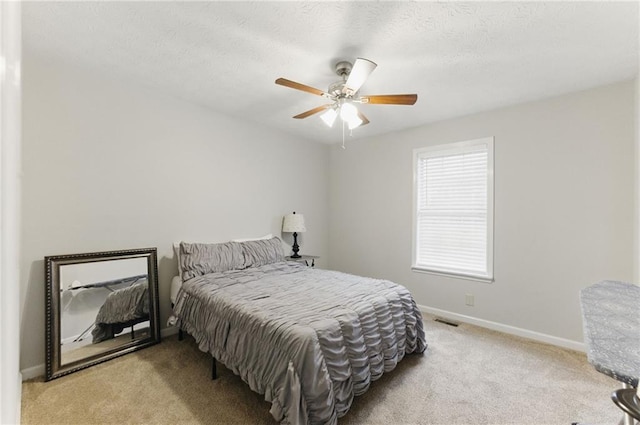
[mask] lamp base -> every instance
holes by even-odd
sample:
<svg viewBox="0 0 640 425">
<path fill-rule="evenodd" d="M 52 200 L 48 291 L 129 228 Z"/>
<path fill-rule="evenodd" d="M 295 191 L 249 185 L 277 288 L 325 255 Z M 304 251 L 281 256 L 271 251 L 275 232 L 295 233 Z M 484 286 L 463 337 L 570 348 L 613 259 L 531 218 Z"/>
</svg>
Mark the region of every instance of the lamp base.
<svg viewBox="0 0 640 425">
<path fill-rule="evenodd" d="M 294 239 L 294 243 L 292 247 L 293 255 L 291 255 L 291 258 L 300 258 L 302 257 L 298 254 L 299 250 L 299 246 L 297 242 L 297 232 L 294 232 L 293 235 Z"/>
</svg>

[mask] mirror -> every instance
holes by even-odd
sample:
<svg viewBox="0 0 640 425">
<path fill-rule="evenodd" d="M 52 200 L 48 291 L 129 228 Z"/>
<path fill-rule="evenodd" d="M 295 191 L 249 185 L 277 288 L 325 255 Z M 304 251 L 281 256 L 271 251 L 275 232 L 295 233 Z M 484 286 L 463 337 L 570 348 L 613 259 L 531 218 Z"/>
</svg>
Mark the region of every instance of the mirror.
<svg viewBox="0 0 640 425">
<path fill-rule="evenodd" d="M 160 342 L 157 266 L 157 248 L 155 248 L 50 256 L 45 257 L 46 293 L 46 377 L 47 381 Z"/>
</svg>

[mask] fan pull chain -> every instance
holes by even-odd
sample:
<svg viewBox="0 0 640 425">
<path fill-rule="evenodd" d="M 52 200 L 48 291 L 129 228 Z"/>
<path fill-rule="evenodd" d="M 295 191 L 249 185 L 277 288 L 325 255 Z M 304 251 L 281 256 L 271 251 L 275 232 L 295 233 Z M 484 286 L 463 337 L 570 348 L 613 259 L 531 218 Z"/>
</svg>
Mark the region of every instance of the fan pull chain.
<svg viewBox="0 0 640 425">
<path fill-rule="evenodd" d="M 345 126 L 346 124 L 343 120 L 342 123 L 342 149 L 346 149 L 345 144 Z"/>
</svg>

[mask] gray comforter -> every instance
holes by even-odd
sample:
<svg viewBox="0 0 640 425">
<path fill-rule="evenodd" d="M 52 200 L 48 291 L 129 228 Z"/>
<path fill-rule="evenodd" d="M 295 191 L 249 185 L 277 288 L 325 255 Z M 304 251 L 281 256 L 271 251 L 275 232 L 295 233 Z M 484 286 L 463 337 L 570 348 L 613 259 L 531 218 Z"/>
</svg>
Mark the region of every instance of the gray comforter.
<svg viewBox="0 0 640 425">
<path fill-rule="evenodd" d="M 92 332 L 92 343 L 96 343 L 113 338 L 125 328 L 139 322 L 148 320 L 149 316 L 149 308 L 148 281 L 146 280 L 136 283 L 128 287 L 119 289 L 114 291 L 109 294 L 97 314 Z"/>
<path fill-rule="evenodd" d="M 252 390 L 265 395 L 267 401 L 272 403 L 271 413 L 275 419 L 285 424 L 333 424 L 348 411 L 354 396 L 365 392 L 372 381 L 394 368 L 406 353 L 422 353 L 427 348 L 421 314 L 408 290 L 392 282 L 356 276 L 333 271 L 314 269 L 292 262 L 279 262 L 261 266 L 197 276 L 185 282 L 178 295 L 174 311 L 177 324 L 195 338 L 201 350 L 208 352 L 248 383 Z"/>
</svg>

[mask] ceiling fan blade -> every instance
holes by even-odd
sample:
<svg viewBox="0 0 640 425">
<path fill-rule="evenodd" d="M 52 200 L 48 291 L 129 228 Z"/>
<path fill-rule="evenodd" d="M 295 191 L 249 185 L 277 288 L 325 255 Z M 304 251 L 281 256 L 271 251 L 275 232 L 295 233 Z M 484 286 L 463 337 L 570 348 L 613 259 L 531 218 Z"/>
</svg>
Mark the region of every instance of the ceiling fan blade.
<svg viewBox="0 0 640 425">
<path fill-rule="evenodd" d="M 369 76 L 377 66 L 377 64 L 364 58 L 357 58 L 351 70 L 347 80 L 343 88 L 342 92 L 346 94 L 354 94 L 359 90 Z"/>
<path fill-rule="evenodd" d="M 417 94 L 393 94 L 391 95 L 369 95 L 363 96 L 359 99 L 362 103 L 377 104 L 408 105 L 412 105 L 416 103 L 417 99 Z"/>
<path fill-rule="evenodd" d="M 293 117 L 293 118 L 300 119 L 306 118 L 310 116 L 325 110 L 331 107 L 333 105 L 331 104 L 325 104 L 307 111 L 299 114 Z"/>
<path fill-rule="evenodd" d="M 321 96 L 329 96 L 321 90 L 299 83 L 283 78 L 278 78 L 275 82 L 276 84 L 295 89 L 307 92 L 313 94 Z"/>
<path fill-rule="evenodd" d="M 362 120 L 362 124 L 361 122 L 360 127 L 369 123 L 371 123 L 370 122 L 363 113 L 359 112 L 358 113 L 358 117 Z"/>
</svg>

